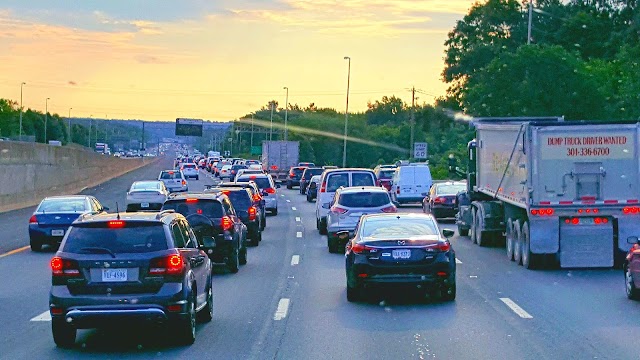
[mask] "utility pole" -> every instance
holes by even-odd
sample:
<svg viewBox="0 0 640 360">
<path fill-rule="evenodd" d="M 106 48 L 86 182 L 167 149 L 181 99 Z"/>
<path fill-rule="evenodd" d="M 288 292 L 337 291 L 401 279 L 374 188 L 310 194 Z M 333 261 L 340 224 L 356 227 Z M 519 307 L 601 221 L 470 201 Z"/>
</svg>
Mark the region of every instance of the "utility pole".
<svg viewBox="0 0 640 360">
<path fill-rule="evenodd" d="M 26 82 L 22 82 L 20 88 L 20 105 L 19 124 L 19 141 L 22 141 L 22 134 L 23 128 L 22 124 L 23 110 L 23 86 L 26 85 Z"/>
<path fill-rule="evenodd" d="M 348 111 L 349 103 L 350 79 L 350 70 L 351 58 L 345 55 L 344 60 L 348 60 L 348 68 L 347 85 L 346 98 L 345 117 L 344 128 L 343 151 L 343 156 L 342 167 L 344 168 L 346 167 L 347 151 L 348 126 L 348 119 L 349 109 Z"/>
<path fill-rule="evenodd" d="M 412 90 L 412 102 L 411 113 L 410 128 L 411 126 L 410 135 L 410 148 L 409 150 L 411 155 L 412 150 L 413 152 L 414 142 L 415 120 L 415 87 L 412 87 L 411 92 Z"/>
<path fill-rule="evenodd" d="M 284 141 L 287 141 L 288 139 L 287 118 L 288 120 L 288 100 L 289 88 L 287 87 L 282 88 L 286 90 L 286 95 L 285 114 L 285 119 L 284 123 L 285 127 L 284 132 Z"/>
<path fill-rule="evenodd" d="M 47 132 L 48 114 L 48 102 L 50 99 L 51 98 L 46 98 L 45 107 L 45 113 L 44 132 L 44 143 L 47 144 Z"/>
<path fill-rule="evenodd" d="M 269 140 L 272 141 L 273 129 L 273 119 L 274 107 L 274 103 L 272 100 L 271 105 L 271 112 L 270 129 L 270 133 Z"/>
<path fill-rule="evenodd" d="M 532 31 L 532 26 L 533 6 L 533 0 L 530 0 L 529 2 L 528 21 L 528 28 L 527 45 L 530 45 L 531 43 Z"/>
<path fill-rule="evenodd" d="M 145 139 L 145 123 L 143 119 L 142 124 L 142 141 L 139 149 L 143 151 L 145 146 L 144 147 Z"/>
</svg>

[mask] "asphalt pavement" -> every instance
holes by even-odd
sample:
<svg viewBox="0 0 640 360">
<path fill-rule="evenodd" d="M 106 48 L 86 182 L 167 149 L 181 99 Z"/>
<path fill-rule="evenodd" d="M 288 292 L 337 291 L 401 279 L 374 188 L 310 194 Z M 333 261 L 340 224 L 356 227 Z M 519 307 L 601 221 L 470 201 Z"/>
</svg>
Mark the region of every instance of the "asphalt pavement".
<svg viewBox="0 0 640 360">
<path fill-rule="evenodd" d="M 634 341 L 640 304 L 626 299 L 622 271 L 609 269 L 529 271 L 508 261 L 503 248 L 479 248 L 466 237 L 455 236 L 451 241 L 457 255 L 457 300 L 449 303 L 401 292 L 382 292 L 380 299 L 367 303 L 348 303 L 346 298 L 343 256 L 327 252 L 326 237 L 318 234 L 315 225 L 314 203 L 309 203 L 297 190 L 278 189 L 279 214 L 269 217 L 262 241 L 258 247 L 249 248 L 248 263 L 235 275 L 217 267 L 214 279 L 214 321 L 198 326 L 196 343 L 185 348 L 166 344 L 166 330 L 124 325 L 121 329 L 79 331 L 76 348 L 58 350 L 52 340 L 47 305 L 50 277 L 49 261 L 53 252 L 35 253 L 28 250 L 7 254 L 28 244 L 26 228 L 32 209 L 0 214 L 0 225 L 10 237 L 3 239 L 0 254 L 0 318 L 4 329 L 0 342 L 0 359 L 114 359 L 118 358 L 281 359 L 630 359 L 639 357 Z M 168 161 L 161 161 L 88 190 L 113 211 L 116 201 L 124 203 L 125 192 L 133 180 L 154 179 L 160 170 L 171 165 Z M 190 180 L 190 190 L 199 190 L 214 180 L 202 175 L 199 181 Z M 405 207 L 400 212 L 421 211 L 420 207 Z M 442 227 L 454 229 L 454 224 L 443 222 Z"/>
</svg>

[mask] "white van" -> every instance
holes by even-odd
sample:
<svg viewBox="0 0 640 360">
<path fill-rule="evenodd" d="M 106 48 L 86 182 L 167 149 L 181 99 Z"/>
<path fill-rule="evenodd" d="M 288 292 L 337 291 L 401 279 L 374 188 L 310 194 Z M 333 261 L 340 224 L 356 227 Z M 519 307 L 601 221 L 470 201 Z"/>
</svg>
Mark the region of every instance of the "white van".
<svg viewBox="0 0 640 360">
<path fill-rule="evenodd" d="M 328 170 L 323 172 L 318 186 L 316 205 L 316 221 L 318 231 L 323 235 L 327 233 L 327 225 L 326 218 L 329 211 L 330 204 L 334 196 L 337 189 L 341 187 L 364 186 L 376 186 L 376 177 L 374 173 L 371 169 L 350 168 L 340 168 L 342 169 Z"/>
<path fill-rule="evenodd" d="M 401 164 L 397 168 L 394 174 L 390 193 L 392 200 L 395 204 L 399 204 L 415 202 L 421 203 L 424 197 L 427 196 L 433 182 L 428 163 L 411 163 L 409 164 Z"/>
</svg>

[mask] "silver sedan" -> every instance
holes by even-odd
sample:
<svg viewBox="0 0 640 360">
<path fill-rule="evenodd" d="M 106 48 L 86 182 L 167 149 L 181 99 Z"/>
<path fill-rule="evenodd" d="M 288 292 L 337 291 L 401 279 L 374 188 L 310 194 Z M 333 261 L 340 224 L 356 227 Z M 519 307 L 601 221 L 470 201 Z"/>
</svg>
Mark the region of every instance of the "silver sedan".
<svg viewBox="0 0 640 360">
<path fill-rule="evenodd" d="M 169 192 L 162 181 L 155 181 L 138 181 L 133 183 L 127 193 L 126 202 L 126 211 L 157 210 L 161 209 L 169 194 Z"/>
</svg>

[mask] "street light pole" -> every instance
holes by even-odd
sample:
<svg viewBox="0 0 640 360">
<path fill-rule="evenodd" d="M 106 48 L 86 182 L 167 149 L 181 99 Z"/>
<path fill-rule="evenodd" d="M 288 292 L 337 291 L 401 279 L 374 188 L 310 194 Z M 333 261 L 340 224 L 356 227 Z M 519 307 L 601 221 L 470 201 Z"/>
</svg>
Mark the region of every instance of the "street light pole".
<svg viewBox="0 0 640 360">
<path fill-rule="evenodd" d="M 92 117 L 94 115 L 90 115 L 90 122 L 88 132 L 88 147 L 91 148 L 91 136 L 92 120 L 93 120 Z"/>
<path fill-rule="evenodd" d="M 529 1 L 528 20 L 528 28 L 527 45 L 530 45 L 531 43 L 532 31 L 532 26 L 533 6 L 533 0 L 531 0 Z"/>
<path fill-rule="evenodd" d="M 44 139 L 44 143 L 47 144 L 47 132 L 48 114 L 48 102 L 50 99 L 51 98 L 46 98 L 45 107 L 45 114 Z"/>
<path fill-rule="evenodd" d="M 252 114 L 251 121 L 251 130 L 250 147 L 250 154 L 253 147 L 253 143 L 254 131 L 254 114 Z"/>
<path fill-rule="evenodd" d="M 72 142 L 71 131 L 71 116 L 70 118 L 72 108 L 69 108 L 68 115 L 68 143 L 70 144 Z"/>
<path fill-rule="evenodd" d="M 288 113 L 288 95 L 289 91 L 288 87 L 286 87 L 282 88 L 286 90 L 286 94 L 285 113 L 285 123 L 284 136 L 284 140 L 287 141 L 288 139 L 288 131 L 287 127 Z"/>
<path fill-rule="evenodd" d="M 343 146 L 343 159 L 342 168 L 346 167 L 347 149 L 348 126 L 348 109 L 349 101 L 350 79 L 350 68 L 351 58 L 345 55 L 344 59 L 348 61 L 348 74 L 346 102 L 345 119 L 344 133 Z"/>
<path fill-rule="evenodd" d="M 22 82 L 20 88 L 20 105 L 19 124 L 19 141 L 22 141 L 22 131 L 23 127 L 22 126 L 23 106 L 23 86 L 26 85 L 26 82 Z"/>
<path fill-rule="evenodd" d="M 273 120 L 274 106 L 274 102 L 272 101 L 270 105 L 271 105 L 271 110 L 270 127 L 270 133 L 269 140 L 272 141 L 273 129 Z"/>
</svg>

